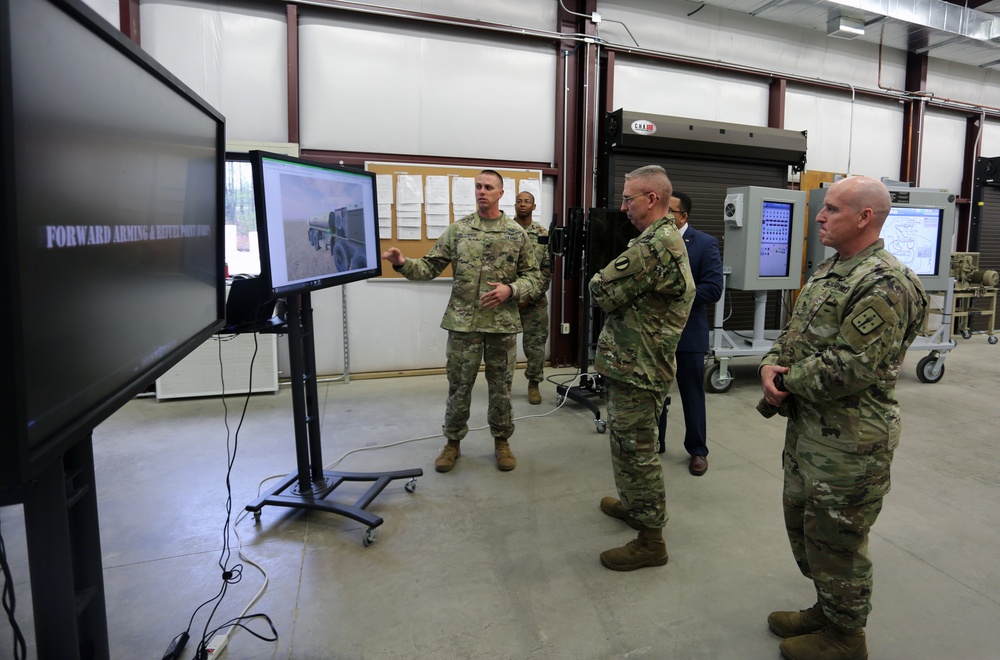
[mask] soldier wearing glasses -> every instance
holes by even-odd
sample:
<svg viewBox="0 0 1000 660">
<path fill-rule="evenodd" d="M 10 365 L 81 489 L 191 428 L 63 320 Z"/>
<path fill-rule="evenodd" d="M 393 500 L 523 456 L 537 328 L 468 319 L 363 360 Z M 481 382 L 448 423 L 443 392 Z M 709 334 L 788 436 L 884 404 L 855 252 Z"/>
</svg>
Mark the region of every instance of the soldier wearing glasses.
<svg viewBox="0 0 1000 660">
<path fill-rule="evenodd" d="M 695 287 L 684 243 L 668 210 L 673 187 L 662 167 L 651 165 L 637 169 L 625 176 L 622 206 L 632 224 L 642 233 L 625 250 L 589 282 L 593 299 L 607 315 L 596 349 L 595 370 L 604 376 L 607 394 L 612 464 L 619 498 L 604 497 L 599 506 L 605 514 L 622 520 L 639 533 L 636 539 L 600 554 L 601 563 L 611 570 L 626 571 L 667 564 L 668 556 L 662 532 L 667 520 L 664 483 L 657 447 L 658 416 L 675 374 L 675 351 L 694 299 Z"/>
</svg>

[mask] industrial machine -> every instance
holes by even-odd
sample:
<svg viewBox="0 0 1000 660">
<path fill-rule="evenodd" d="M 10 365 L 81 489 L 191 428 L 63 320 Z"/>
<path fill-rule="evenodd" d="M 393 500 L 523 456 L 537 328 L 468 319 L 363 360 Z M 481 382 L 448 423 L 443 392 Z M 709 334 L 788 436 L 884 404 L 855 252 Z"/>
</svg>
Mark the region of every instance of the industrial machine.
<svg viewBox="0 0 1000 660">
<path fill-rule="evenodd" d="M 972 326 L 976 317 L 986 318 L 986 326 L 983 332 L 987 333 L 989 344 L 996 344 L 998 339 L 994 332 L 996 305 L 997 287 L 1000 282 L 1000 273 L 994 270 L 979 268 L 979 252 L 956 252 L 951 255 L 950 273 L 955 282 L 954 289 L 954 307 L 953 311 L 954 331 L 966 339 L 971 338 L 973 331 Z"/>
</svg>

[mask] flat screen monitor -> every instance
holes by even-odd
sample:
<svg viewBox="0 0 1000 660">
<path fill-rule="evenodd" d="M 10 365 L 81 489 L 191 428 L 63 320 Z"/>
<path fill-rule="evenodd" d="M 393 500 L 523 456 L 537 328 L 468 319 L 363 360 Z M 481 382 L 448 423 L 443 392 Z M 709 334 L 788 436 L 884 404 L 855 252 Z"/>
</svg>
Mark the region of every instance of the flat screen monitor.
<svg viewBox="0 0 1000 660">
<path fill-rule="evenodd" d="M 86 5 L 76 0 L 0 0 L 0 155 L 0 203 L 4 220 L 0 235 L 5 315 L 0 330 L 0 393 L 5 413 L 0 418 L 0 488 L 19 485 L 47 466 L 221 327 L 224 319 L 223 202 L 224 118 Z"/>
<path fill-rule="evenodd" d="M 789 266 L 792 222 L 794 205 L 790 202 L 762 200 L 759 266 L 759 276 L 764 278 L 771 277 L 779 277 L 783 278 L 789 276 Z"/>
<path fill-rule="evenodd" d="M 944 209 L 937 207 L 920 207 L 893 205 L 880 233 L 887 250 L 919 276 L 926 277 L 939 275 L 939 269 Z"/>
<path fill-rule="evenodd" d="M 260 274 L 260 258 L 251 166 L 248 153 L 226 152 L 225 200 L 225 254 L 227 270 L 230 276 L 256 276 Z"/>
<path fill-rule="evenodd" d="M 289 156 L 258 151 L 250 152 L 261 256 L 261 277 L 272 298 L 280 298 L 379 276 L 381 272 L 376 189 L 376 177 L 374 173 L 320 163 Z"/>
</svg>

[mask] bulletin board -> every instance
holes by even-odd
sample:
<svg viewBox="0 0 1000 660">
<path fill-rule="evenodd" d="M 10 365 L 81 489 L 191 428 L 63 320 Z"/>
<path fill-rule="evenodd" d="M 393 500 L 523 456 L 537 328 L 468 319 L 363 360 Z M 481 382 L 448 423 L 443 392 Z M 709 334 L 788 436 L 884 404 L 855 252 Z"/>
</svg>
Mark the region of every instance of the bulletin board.
<svg viewBox="0 0 1000 660">
<path fill-rule="evenodd" d="M 504 178 L 504 194 L 500 201 L 500 208 L 513 218 L 516 195 L 523 191 L 533 193 L 536 204 L 534 219 L 545 217 L 541 205 L 541 170 L 530 170 L 403 163 L 367 162 L 364 167 L 377 175 L 377 194 L 381 251 L 395 246 L 408 258 L 421 258 L 427 253 L 447 226 L 476 210 L 474 179 L 484 169 L 494 169 Z M 383 278 L 402 278 L 389 264 L 383 264 Z M 450 266 L 440 275 L 450 277 L 452 273 Z"/>
</svg>

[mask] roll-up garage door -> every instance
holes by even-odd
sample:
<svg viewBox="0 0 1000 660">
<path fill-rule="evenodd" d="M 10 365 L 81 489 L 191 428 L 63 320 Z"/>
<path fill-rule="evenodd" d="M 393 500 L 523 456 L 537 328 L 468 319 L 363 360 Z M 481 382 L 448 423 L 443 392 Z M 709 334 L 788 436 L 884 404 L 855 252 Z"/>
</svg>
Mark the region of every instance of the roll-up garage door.
<svg viewBox="0 0 1000 660">
<path fill-rule="evenodd" d="M 688 221 L 692 226 L 717 238 L 724 254 L 724 232 L 723 209 L 727 188 L 742 186 L 758 186 L 787 189 L 787 164 L 764 164 L 722 160 L 717 158 L 700 159 L 689 156 L 658 156 L 647 153 L 614 153 L 609 156 L 609 174 L 613 181 L 608 191 L 608 199 L 613 200 L 612 208 L 619 209 L 625 174 L 642 166 L 653 164 L 664 167 L 676 191 L 686 192 L 692 199 L 692 212 Z M 754 309 L 754 292 L 727 290 L 724 302 L 725 319 L 724 328 L 729 331 L 749 331 L 753 329 Z M 766 313 L 766 328 L 771 329 L 780 328 L 782 322 L 781 301 L 776 292 L 771 292 L 768 298 Z M 708 307 L 709 327 L 713 326 L 714 304 Z"/>
</svg>

